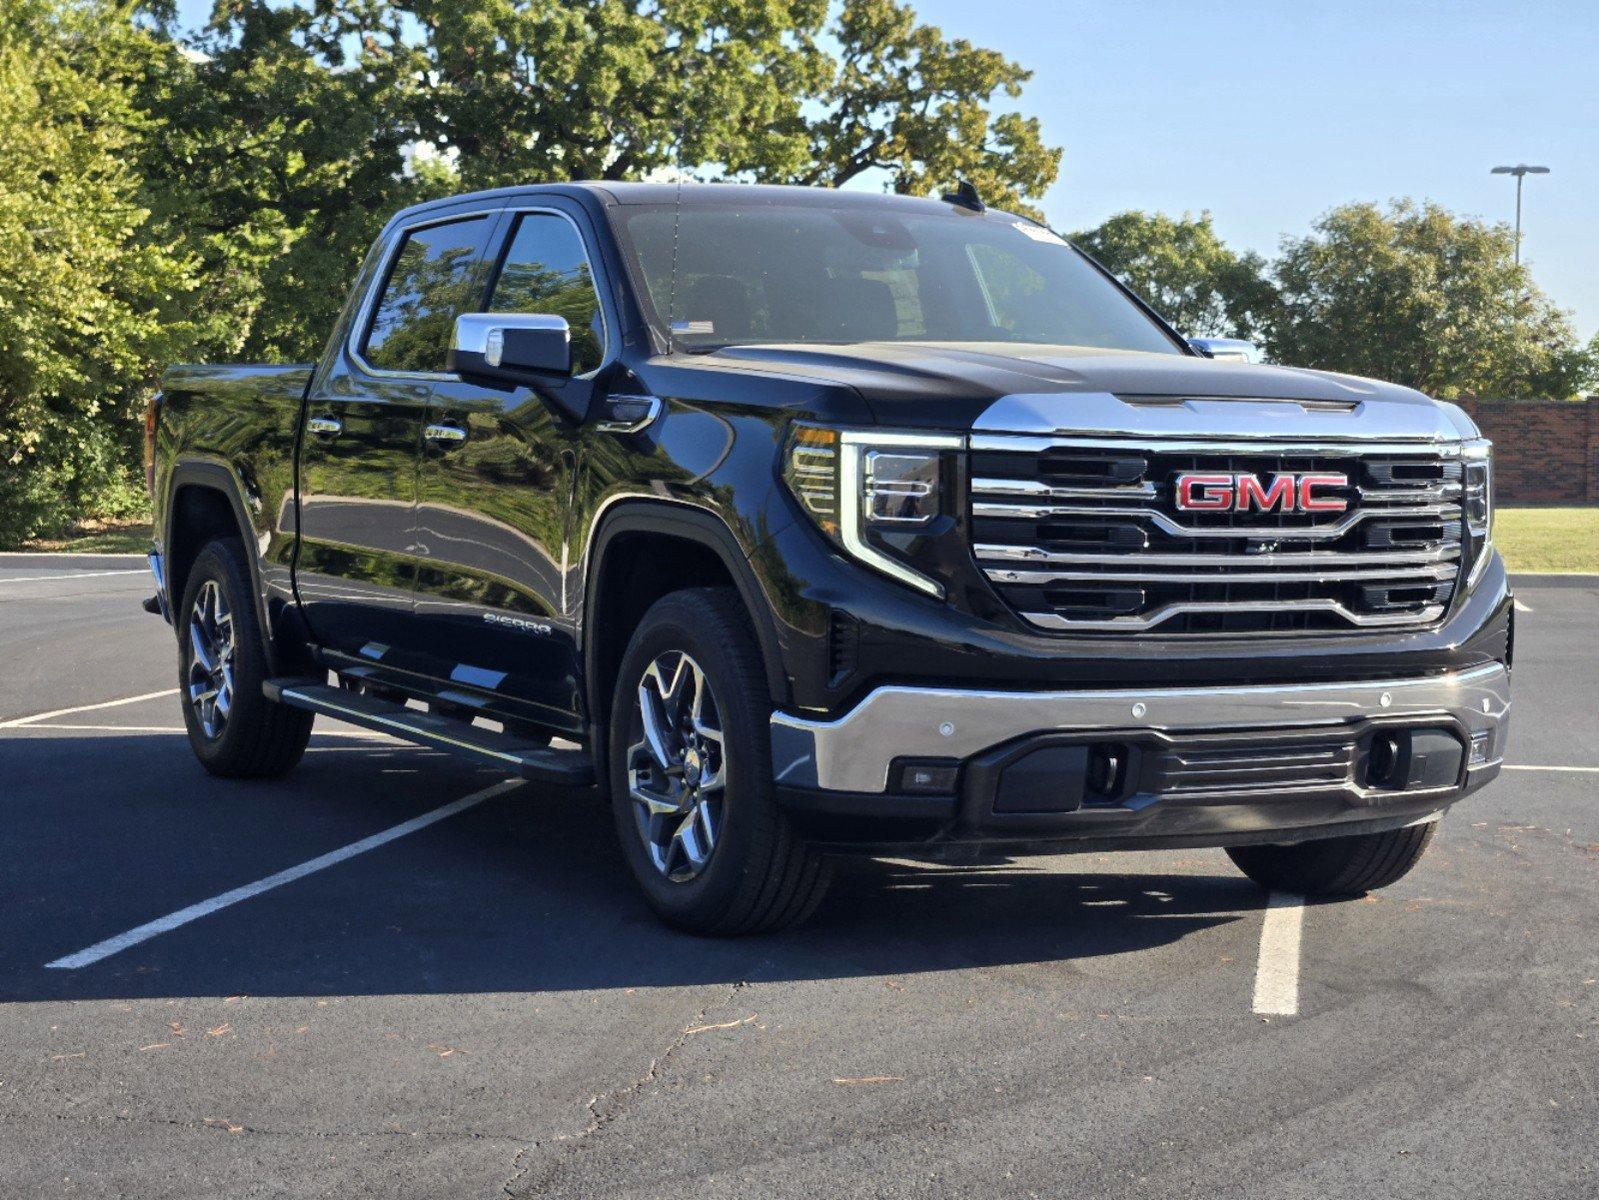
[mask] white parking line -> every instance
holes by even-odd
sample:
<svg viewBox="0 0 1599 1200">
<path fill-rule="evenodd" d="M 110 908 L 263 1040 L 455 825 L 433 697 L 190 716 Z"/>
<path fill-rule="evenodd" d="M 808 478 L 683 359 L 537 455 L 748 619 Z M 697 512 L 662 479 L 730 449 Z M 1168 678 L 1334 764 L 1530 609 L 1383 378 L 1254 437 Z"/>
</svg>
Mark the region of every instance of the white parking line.
<svg viewBox="0 0 1599 1200">
<path fill-rule="evenodd" d="M 33 714 L 26 716 L 0 721 L 0 729 L 11 728 L 28 725 L 58 717 L 132 704 L 142 701 L 162 698 L 178 694 L 179 688 L 170 688 L 165 690 L 102 702 Z"/>
<path fill-rule="evenodd" d="M 523 780 L 507 780 L 420 815 L 405 822 L 293 867 L 195 904 L 45 964 L 46 969 L 76 969 L 90 965 L 133 946 L 242 901 L 310 875 L 441 821 L 522 785 Z"/>
<path fill-rule="evenodd" d="M 1589 766 L 1562 766 L 1507 764 L 1502 769 L 1513 771 L 1571 772 L 1580 773 L 1599 773 L 1599 767 Z"/>
<path fill-rule="evenodd" d="M 78 579 L 135 574 L 148 574 L 148 569 L 120 569 L 111 570 L 13 578 L 0 576 L 0 584 L 22 583 Z"/>
<path fill-rule="evenodd" d="M 1264 1015 L 1297 1015 L 1299 1006 L 1299 981 L 1304 898 L 1298 895 L 1274 891 L 1270 894 L 1262 928 L 1253 1002 L 1253 1012 Z"/>
<path fill-rule="evenodd" d="M 1518 598 L 1513 601 L 1514 609 L 1520 612 L 1531 613 L 1535 611 L 1532 607 L 1526 604 Z"/>
</svg>

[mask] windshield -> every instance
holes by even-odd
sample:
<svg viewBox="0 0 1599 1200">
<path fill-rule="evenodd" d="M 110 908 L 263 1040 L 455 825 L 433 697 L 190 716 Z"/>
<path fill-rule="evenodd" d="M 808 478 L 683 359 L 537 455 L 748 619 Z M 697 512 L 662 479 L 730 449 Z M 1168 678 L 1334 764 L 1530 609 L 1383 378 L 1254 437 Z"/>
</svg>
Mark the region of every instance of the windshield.
<svg viewBox="0 0 1599 1200">
<path fill-rule="evenodd" d="M 674 346 L 690 352 L 750 343 L 848 343 L 868 341 L 1001 342 L 1179 354 L 1181 350 L 1146 314 L 1067 243 L 1041 226 L 998 213 L 980 215 L 959 209 L 920 211 L 860 205 L 707 204 L 698 200 L 694 204 L 622 206 L 612 211 L 619 239 L 654 308 L 652 320 L 663 334 L 669 322 Z"/>
</svg>

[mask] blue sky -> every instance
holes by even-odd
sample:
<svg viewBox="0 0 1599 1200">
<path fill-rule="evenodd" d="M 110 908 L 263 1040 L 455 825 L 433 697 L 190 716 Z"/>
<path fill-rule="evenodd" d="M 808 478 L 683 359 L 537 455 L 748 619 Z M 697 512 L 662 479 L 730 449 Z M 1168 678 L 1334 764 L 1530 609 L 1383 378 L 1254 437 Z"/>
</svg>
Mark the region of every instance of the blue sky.
<svg viewBox="0 0 1599 1200">
<path fill-rule="evenodd" d="M 1574 317 L 1584 338 L 1599 328 L 1599 0 L 1346 0 L 1340 2 L 1218 0 L 1205 4 L 1160 0 L 912 0 L 922 19 L 1018 60 L 1035 74 L 1017 107 L 1041 119 L 1047 139 L 1065 148 L 1061 177 L 1042 205 L 1051 224 L 1066 231 L 1086 227 L 1119 210 L 1211 211 L 1225 241 L 1270 254 L 1283 234 L 1303 234 L 1318 214 L 1343 201 L 1430 198 L 1460 212 L 1509 221 L 1514 211 L 1513 181 L 1488 174 L 1491 166 L 1525 161 L 1551 166 L 1552 175 L 1527 181 L 1523 250 L 1541 286 Z M 210 0 L 180 0 L 180 13 L 192 22 L 209 14 Z"/>
<path fill-rule="evenodd" d="M 1543 289 L 1574 316 L 1584 338 L 1599 331 L 1599 0 L 1455 0 L 1347 0 L 1340 2 L 1087 3 L 1080 0 L 923 0 L 915 6 L 925 21 L 1003 52 L 1035 72 L 1020 107 L 1041 119 L 1048 139 L 1066 149 L 1060 179 L 1043 202 L 1050 223 L 1064 230 L 1084 228 L 1121 209 L 1212 211 L 1219 233 L 1231 244 L 1271 253 L 1283 233 L 1300 234 L 1327 208 L 1350 199 L 1430 198 L 1455 211 L 1509 221 L 1514 211 L 1514 180 L 1488 174 L 1491 166 L 1524 162 L 1549 165 L 1552 175 L 1526 181 L 1523 251 Z"/>
</svg>

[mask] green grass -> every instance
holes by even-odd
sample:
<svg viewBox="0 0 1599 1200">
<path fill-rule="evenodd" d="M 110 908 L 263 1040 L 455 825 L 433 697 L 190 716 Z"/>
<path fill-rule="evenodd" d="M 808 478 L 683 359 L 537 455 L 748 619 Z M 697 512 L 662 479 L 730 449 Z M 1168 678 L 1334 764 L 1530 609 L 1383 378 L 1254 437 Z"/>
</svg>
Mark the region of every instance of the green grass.
<svg viewBox="0 0 1599 1200">
<path fill-rule="evenodd" d="M 5 546 L 0 549 L 57 553 L 142 553 L 150 548 L 151 526 L 148 522 L 136 523 L 96 523 L 91 526 L 80 527 L 64 537 L 56 539 L 39 539 L 16 546 Z"/>
<path fill-rule="evenodd" d="M 1494 514 L 1494 540 L 1512 571 L 1599 573 L 1599 507 L 1577 508 L 1501 508 Z"/>
</svg>

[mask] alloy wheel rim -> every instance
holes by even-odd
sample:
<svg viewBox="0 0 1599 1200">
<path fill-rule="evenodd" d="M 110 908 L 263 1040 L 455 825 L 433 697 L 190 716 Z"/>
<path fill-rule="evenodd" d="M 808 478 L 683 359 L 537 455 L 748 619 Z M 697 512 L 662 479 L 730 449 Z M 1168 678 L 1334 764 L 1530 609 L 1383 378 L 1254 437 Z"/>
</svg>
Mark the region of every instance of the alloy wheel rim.
<svg viewBox="0 0 1599 1200">
<path fill-rule="evenodd" d="M 187 684 L 188 702 L 206 738 L 214 740 L 222 735 L 230 715 L 234 697 L 234 667 L 235 645 L 233 618 L 219 584 L 208 579 L 201 587 L 188 619 L 188 635 L 190 650 Z"/>
<path fill-rule="evenodd" d="M 684 651 L 668 651 L 649 663 L 636 688 L 631 728 L 637 739 L 627 750 L 628 787 L 637 831 L 651 863 L 666 879 L 684 883 L 700 875 L 708 864 L 722 830 L 726 783 L 725 743 L 719 706 L 702 668 Z"/>
</svg>

